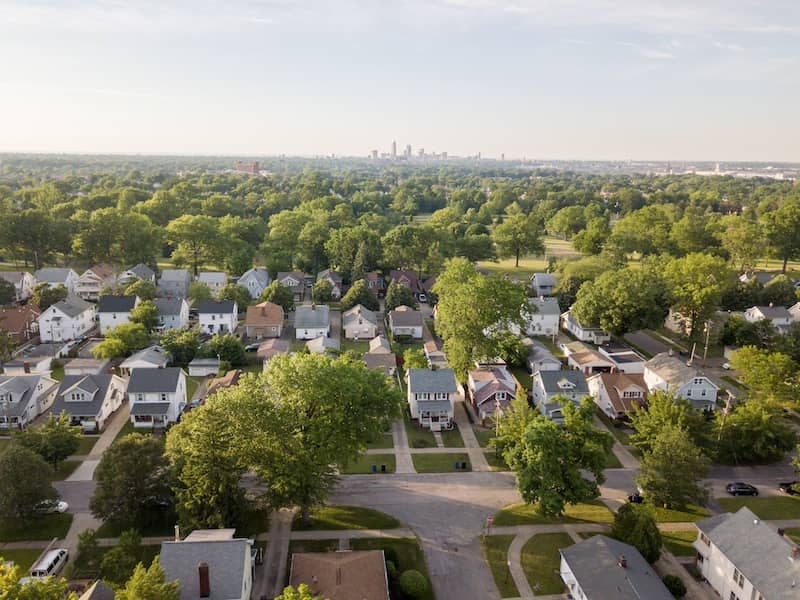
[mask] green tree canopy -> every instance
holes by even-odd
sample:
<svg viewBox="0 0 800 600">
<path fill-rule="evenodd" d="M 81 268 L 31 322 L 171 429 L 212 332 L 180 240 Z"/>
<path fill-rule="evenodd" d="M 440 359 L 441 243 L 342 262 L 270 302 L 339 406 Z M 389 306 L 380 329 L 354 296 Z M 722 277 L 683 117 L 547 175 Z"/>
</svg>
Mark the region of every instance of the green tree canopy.
<svg viewBox="0 0 800 600">
<path fill-rule="evenodd" d="M 731 366 L 737 371 L 740 381 L 748 388 L 750 397 L 782 403 L 788 403 L 797 402 L 797 393 L 800 386 L 797 379 L 798 371 L 798 365 L 788 356 L 780 352 L 772 352 L 750 346 L 746 346 L 734 352 L 731 358 Z"/>
<path fill-rule="evenodd" d="M 413 368 L 428 369 L 428 362 L 426 357 L 424 351 L 418 348 L 408 348 L 403 353 L 403 366 L 406 370 Z"/>
<path fill-rule="evenodd" d="M 611 532 L 611 536 L 636 548 L 649 563 L 654 563 L 660 557 L 662 540 L 652 509 L 649 505 L 637 505 L 629 503 L 621 506 L 615 514 Z"/>
<path fill-rule="evenodd" d="M 375 294 L 369 288 L 365 279 L 358 279 L 352 285 L 348 291 L 344 295 L 341 300 L 341 310 L 344 312 L 359 304 L 370 310 L 375 311 L 379 310 L 380 306 Z"/>
<path fill-rule="evenodd" d="M 43 311 L 60 301 L 66 299 L 68 292 L 65 286 L 60 284 L 54 287 L 50 287 L 45 281 L 36 285 L 32 292 L 31 303 L 38 307 Z"/>
<path fill-rule="evenodd" d="M 235 301 L 239 312 L 245 312 L 248 306 L 252 301 L 249 291 L 244 286 L 230 283 L 223 287 L 218 294 L 218 300 L 224 300 Z"/>
<path fill-rule="evenodd" d="M 145 326 L 140 323 L 132 322 L 128 323 L 123 323 L 105 333 L 105 340 L 90 350 L 95 358 L 113 358 L 128 355 L 143 349 L 149 345 L 151 341 L 151 336 Z"/>
<path fill-rule="evenodd" d="M 67 580 L 63 578 L 51 577 L 34 579 L 25 583 L 19 582 L 23 578 L 30 578 L 17 566 L 5 562 L 0 553 L 0 599 L 5 600 L 78 600 L 77 594 L 68 591 L 69 587 Z"/>
<path fill-rule="evenodd" d="M 508 216 L 501 224 L 495 227 L 492 236 L 497 248 L 497 253 L 500 258 L 515 258 L 515 267 L 519 267 L 519 259 L 524 254 L 542 254 L 544 250 L 541 227 L 532 215 L 514 214 Z"/>
<path fill-rule="evenodd" d="M 312 297 L 314 302 L 322 304 L 330 302 L 332 299 L 333 285 L 326 279 L 322 279 L 315 282 L 312 288 Z"/>
<path fill-rule="evenodd" d="M 0 479 L 3 483 L 0 487 L 0 521 L 7 523 L 29 523 L 37 517 L 36 506 L 44 501 L 55 500 L 58 496 L 50 481 L 53 470 L 37 453 L 17 443 L 13 443 L 0 454 Z"/>
<path fill-rule="evenodd" d="M 738 403 L 731 412 L 721 411 L 715 415 L 714 436 L 717 441 L 716 458 L 728 464 L 760 464 L 771 463 L 781 459 L 795 444 L 796 436 L 786 422 L 779 407 L 774 402 L 754 400 Z"/>
<path fill-rule="evenodd" d="M 786 272 L 788 261 L 800 257 L 800 198 L 790 198 L 777 209 L 766 212 L 762 217 L 762 221 L 768 246 L 774 256 L 782 261 L 782 273 Z"/>
<path fill-rule="evenodd" d="M 169 353 L 173 365 L 185 367 L 195 358 L 199 351 L 201 346 L 199 335 L 199 329 L 193 328 L 191 329 L 168 329 L 161 334 L 159 341 L 160 345 Z"/>
<path fill-rule="evenodd" d="M 294 294 L 290 288 L 281 284 L 276 280 L 266 287 L 259 297 L 258 302 L 271 302 L 282 307 L 286 313 L 294 310 Z"/>
<path fill-rule="evenodd" d="M 4 279 L 0 279 L 0 305 L 7 305 L 13 302 L 16 298 L 16 289 L 14 284 Z"/>
<path fill-rule="evenodd" d="M 180 600 L 180 581 L 166 582 L 165 574 L 159 563 L 159 559 L 157 555 L 149 567 L 145 568 L 142 563 L 137 564 L 133 574 L 122 589 L 118 590 L 115 596 L 116 600 Z"/>
<path fill-rule="evenodd" d="M 38 427 L 30 427 L 15 434 L 14 441 L 35 452 L 45 460 L 54 470 L 65 459 L 76 452 L 82 438 L 81 426 L 70 426 L 70 417 L 65 412 L 57 416 L 51 413 L 45 423 Z"/>
<path fill-rule="evenodd" d="M 124 291 L 124 295 L 131 296 L 138 296 L 142 300 L 154 300 L 157 294 L 157 288 L 151 281 L 139 279 L 129 284 Z"/>
<path fill-rule="evenodd" d="M 286 587 L 281 594 L 273 600 L 322 600 L 322 598 L 317 596 L 313 596 L 308 586 L 302 583 L 297 589 L 290 586 Z"/>
<path fill-rule="evenodd" d="M 187 296 L 194 302 L 195 306 L 201 302 L 209 300 L 213 297 L 210 288 L 204 283 L 200 281 L 193 281 L 189 286 L 187 293 Z"/>
<path fill-rule="evenodd" d="M 630 439 L 631 444 L 643 453 L 651 451 L 656 438 L 661 431 L 670 427 L 677 427 L 688 431 L 691 441 L 701 447 L 708 445 L 709 425 L 703 413 L 693 408 L 689 401 L 681 397 L 677 397 L 665 391 L 657 391 L 648 395 L 648 407 L 638 407 L 631 416 L 630 423 L 635 432 Z"/>
<path fill-rule="evenodd" d="M 244 347 L 239 337 L 233 334 L 228 333 L 222 335 L 218 334 L 214 336 L 205 344 L 201 348 L 200 352 L 204 357 L 209 358 L 219 357 L 220 360 L 228 363 L 232 366 L 243 366 L 246 362 L 246 355 Z"/>
<path fill-rule="evenodd" d="M 199 268 L 202 264 L 212 261 L 217 257 L 220 238 L 217 220 L 209 216 L 184 214 L 170 222 L 166 228 L 167 239 L 175 248 L 172 259 L 178 264 L 188 264 L 192 269 L 195 276 L 199 274 Z"/>
<path fill-rule="evenodd" d="M 152 300 L 143 300 L 130 312 L 130 322 L 141 324 L 148 332 L 152 332 L 155 327 L 159 324 L 160 313 L 158 308 Z"/>
</svg>

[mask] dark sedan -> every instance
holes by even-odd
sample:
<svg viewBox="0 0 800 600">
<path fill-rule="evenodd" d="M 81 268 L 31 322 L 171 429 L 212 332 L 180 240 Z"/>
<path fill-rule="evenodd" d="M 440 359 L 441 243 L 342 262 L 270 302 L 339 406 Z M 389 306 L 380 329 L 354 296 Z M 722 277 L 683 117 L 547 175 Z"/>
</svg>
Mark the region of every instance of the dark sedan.
<svg viewBox="0 0 800 600">
<path fill-rule="evenodd" d="M 644 499 L 642 495 L 637 492 L 631 494 L 627 496 L 627 499 L 629 503 L 639 504 L 643 503 Z"/>
<path fill-rule="evenodd" d="M 789 495 L 800 496 L 800 481 L 794 481 L 790 482 L 784 482 L 779 484 L 779 489 L 780 491 Z"/>
<path fill-rule="evenodd" d="M 745 495 L 754 496 L 758 496 L 759 492 L 757 488 L 750 484 L 742 482 L 734 482 L 726 485 L 726 491 L 733 496 Z"/>
</svg>

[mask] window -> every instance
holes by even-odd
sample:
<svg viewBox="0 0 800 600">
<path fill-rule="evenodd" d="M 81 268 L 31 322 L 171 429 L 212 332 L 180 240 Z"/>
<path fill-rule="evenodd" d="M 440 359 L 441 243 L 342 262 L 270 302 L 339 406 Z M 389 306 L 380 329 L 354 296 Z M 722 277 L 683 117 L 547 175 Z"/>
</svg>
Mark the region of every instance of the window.
<svg viewBox="0 0 800 600">
<path fill-rule="evenodd" d="M 731 590 L 729 600 L 740 600 L 738 596 L 732 591 Z"/>
<path fill-rule="evenodd" d="M 744 583 L 744 578 L 742 574 L 737 570 L 739 569 L 734 568 L 733 577 L 734 581 L 738 584 L 740 588 L 742 588 Z"/>
<path fill-rule="evenodd" d="M 710 546 L 710 540 L 704 533 L 700 533 L 700 541 L 706 545 L 706 546 Z"/>
<path fill-rule="evenodd" d="M 136 393 L 135 396 L 135 401 L 138 402 L 143 402 L 144 400 L 144 394 L 142 393 Z"/>
<path fill-rule="evenodd" d="M 168 394 L 166 393 L 161 393 L 160 396 L 161 401 L 164 402 L 168 401 Z"/>
</svg>

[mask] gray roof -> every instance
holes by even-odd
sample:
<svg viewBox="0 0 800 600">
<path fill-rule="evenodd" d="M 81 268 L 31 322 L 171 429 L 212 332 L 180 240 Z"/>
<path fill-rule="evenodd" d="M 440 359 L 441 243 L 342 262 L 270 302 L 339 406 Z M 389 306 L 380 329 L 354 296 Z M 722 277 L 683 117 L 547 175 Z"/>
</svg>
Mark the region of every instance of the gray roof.
<svg viewBox="0 0 800 600">
<path fill-rule="evenodd" d="M 735 566 L 763 597 L 772 600 L 786 600 L 798 598 L 798 591 L 795 583 L 800 581 L 800 561 L 790 559 L 793 548 L 798 547 L 786 538 L 780 535 L 744 506 L 735 513 L 724 513 L 699 522 L 696 525 L 725 556 Z"/>
<path fill-rule="evenodd" d="M 306 348 L 312 353 L 322 354 L 328 350 L 334 350 L 338 351 L 340 348 L 339 342 L 335 339 L 324 336 L 320 336 L 306 342 Z"/>
<path fill-rule="evenodd" d="M 668 387 L 679 388 L 691 381 L 693 378 L 701 376 L 695 368 L 687 366 L 681 359 L 664 351 L 654 356 L 645 363 L 645 368 L 655 373 L 666 382 Z M 714 384 L 709 379 L 709 383 Z"/>
<path fill-rule="evenodd" d="M 603 535 L 597 535 L 576 544 L 560 550 L 561 554 L 588 600 L 672 600 L 673 596 L 664 585 L 659 576 L 636 549 L 632 546 Z M 618 563 L 621 556 L 625 556 L 626 566 L 622 568 Z"/>
<path fill-rule="evenodd" d="M 365 321 L 373 325 L 377 325 L 378 320 L 376 314 L 372 311 L 359 304 L 342 314 L 342 325 L 345 326 L 358 322 L 359 316 Z"/>
<path fill-rule="evenodd" d="M 316 280 L 327 279 L 329 278 L 340 285 L 341 285 L 342 281 L 342 275 L 339 273 L 330 269 L 325 269 L 317 274 Z"/>
<path fill-rule="evenodd" d="M 398 307 L 398 309 L 392 310 L 389 315 L 390 322 L 393 327 L 397 326 L 402 327 L 414 327 L 423 325 L 423 314 L 419 311 L 413 310 L 408 307 Z M 405 308 L 407 310 L 401 310 L 401 308 Z"/>
<path fill-rule="evenodd" d="M 200 272 L 197 279 L 202 282 L 207 283 L 218 283 L 227 284 L 227 274 L 223 272 Z"/>
<path fill-rule="evenodd" d="M 115 600 L 115 591 L 103 582 L 101 581 L 97 581 L 80 596 L 79 600 Z"/>
<path fill-rule="evenodd" d="M 528 361 L 531 362 L 550 362 L 556 364 L 561 364 L 561 361 L 553 355 L 551 351 L 545 346 L 539 342 L 533 342 L 529 350 Z"/>
<path fill-rule="evenodd" d="M 170 402 L 131 402 L 130 414 L 135 415 L 162 415 L 167 413 L 170 407 Z"/>
<path fill-rule="evenodd" d="M 219 358 L 196 358 L 189 362 L 189 366 L 219 366 L 221 362 Z"/>
<path fill-rule="evenodd" d="M 254 267 L 243 273 L 239 279 L 240 281 L 245 278 L 252 277 L 265 287 L 270 284 L 270 278 L 269 273 L 266 269 Z"/>
<path fill-rule="evenodd" d="M 105 313 L 130 312 L 135 306 L 137 300 L 137 296 L 122 296 L 104 295 L 99 297 L 98 308 L 98 312 Z"/>
<path fill-rule="evenodd" d="M 0 376 L 0 393 L 11 393 L 15 401 L 10 403 L 3 403 L 4 408 L 0 412 L 5 416 L 14 417 L 18 417 L 24 413 L 30 401 L 32 395 L 32 391 L 36 386 L 41 378 L 41 375 L 19 375 L 17 376 Z M 51 385 L 43 392 L 46 393 L 56 385 Z"/>
<path fill-rule="evenodd" d="M 578 394 L 589 395 L 589 389 L 584 374 L 576 370 L 560 370 L 556 371 L 539 371 L 536 376 L 540 377 L 544 386 L 545 391 L 549 394 L 558 394 L 564 391 L 559 384 L 562 380 L 570 383 L 575 386 L 570 392 Z"/>
<path fill-rule="evenodd" d="M 252 549 L 247 539 L 220 539 L 193 541 L 188 539 L 180 542 L 161 542 L 160 563 L 164 571 L 167 581 L 180 580 L 180 600 L 195 600 L 200 597 L 198 567 L 201 562 L 208 564 L 210 581 L 210 600 L 228 600 L 242 597 L 246 560 Z"/>
<path fill-rule="evenodd" d="M 558 299 L 554 297 L 547 297 L 541 298 L 535 297 L 529 299 L 529 304 L 534 310 L 535 314 L 560 316 L 561 313 Z"/>
<path fill-rule="evenodd" d="M 763 314 L 765 318 L 770 319 L 780 318 L 783 319 L 791 319 L 791 314 L 788 309 L 782 306 L 755 306 L 754 308 L 758 310 Z"/>
<path fill-rule="evenodd" d="M 63 412 L 75 416 L 98 416 L 101 412 L 102 406 L 112 380 L 113 375 L 107 374 L 93 374 L 89 375 L 68 375 L 64 377 L 56 393 L 56 397 L 51 410 L 52 414 L 58 415 Z M 74 389 L 80 389 L 88 394 L 92 394 L 92 399 L 88 401 L 67 402 L 65 395 Z"/>
<path fill-rule="evenodd" d="M 295 313 L 295 328 L 311 328 L 328 327 L 330 323 L 329 314 L 329 305 L 317 305 L 313 307 L 310 305 L 297 306 Z"/>
<path fill-rule="evenodd" d="M 534 273 L 531 277 L 531 281 L 535 281 L 538 286 L 556 286 L 556 280 L 555 276 L 549 273 L 537 272 L 539 273 Z"/>
<path fill-rule="evenodd" d="M 161 274 L 160 281 L 176 281 L 181 282 L 190 280 L 190 275 L 188 271 L 184 269 L 164 269 Z"/>
<path fill-rule="evenodd" d="M 16 271 L 0 271 L 0 278 L 1 278 L 11 283 L 15 284 L 20 282 L 23 277 L 24 272 Z"/>
<path fill-rule="evenodd" d="M 434 370 L 424 369 L 412 368 L 408 370 L 408 382 L 409 392 L 414 393 L 424 392 L 433 393 L 456 393 L 458 388 L 453 370 L 448 368 Z"/>
<path fill-rule="evenodd" d="M 131 375 L 128 385 L 128 393 L 169 392 L 173 392 L 177 389 L 178 382 L 182 369 L 175 367 L 169 367 L 161 369 L 134 369 Z"/>
<path fill-rule="evenodd" d="M 207 300 L 200 303 L 198 307 L 198 314 L 230 314 L 234 312 L 236 303 L 231 300 L 213 301 L 215 300 Z"/>
<path fill-rule="evenodd" d="M 155 275 L 154 271 L 149 267 L 143 264 L 144 263 L 140 263 L 132 267 L 128 270 L 136 276 L 141 279 L 152 279 Z"/>
<path fill-rule="evenodd" d="M 70 317 L 74 318 L 89 309 L 93 308 L 93 304 L 87 302 L 76 296 L 70 296 L 65 299 L 60 301 L 52 306 Z"/>
<path fill-rule="evenodd" d="M 126 369 L 131 367 L 136 362 L 144 361 L 152 364 L 156 367 L 164 367 L 169 361 L 169 355 L 163 347 L 156 345 L 154 345 L 133 354 L 120 364 L 121 368 Z"/>
<path fill-rule="evenodd" d="M 34 274 L 35 279 L 39 282 L 56 283 L 54 284 L 65 283 L 70 273 L 73 272 L 71 268 L 44 268 L 36 271 Z"/>
<path fill-rule="evenodd" d="M 169 298 L 155 298 L 153 301 L 158 309 L 160 315 L 180 315 L 181 310 L 184 298 L 171 297 Z"/>
</svg>

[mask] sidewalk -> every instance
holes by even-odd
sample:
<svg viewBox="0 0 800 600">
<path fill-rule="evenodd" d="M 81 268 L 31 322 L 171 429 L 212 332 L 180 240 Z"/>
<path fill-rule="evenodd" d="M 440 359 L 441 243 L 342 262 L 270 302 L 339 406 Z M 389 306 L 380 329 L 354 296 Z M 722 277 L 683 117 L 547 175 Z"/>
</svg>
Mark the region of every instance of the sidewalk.
<svg viewBox="0 0 800 600">
<path fill-rule="evenodd" d="M 99 460 L 115 439 L 118 434 L 130 419 L 130 402 L 123 402 L 119 409 L 115 412 L 107 424 L 105 429 L 101 434 L 88 456 L 89 459 L 95 459 Z"/>
<path fill-rule="evenodd" d="M 416 472 L 412 459 L 403 417 L 401 417 L 392 424 L 392 434 L 394 449 L 378 451 L 374 453 L 383 453 L 394 452 L 396 459 L 396 467 L 395 472 L 398 474 L 415 474 Z"/>
<path fill-rule="evenodd" d="M 292 522 L 294 518 L 294 511 L 286 510 L 272 512 L 270 519 L 270 529 L 267 535 L 269 542 L 266 555 L 262 567 L 256 566 L 255 577 L 251 597 L 256 598 L 266 597 L 273 598 L 282 592 L 286 579 L 286 569 L 288 556 Z M 256 539 L 262 539 L 261 535 Z"/>
<path fill-rule="evenodd" d="M 463 400 L 457 400 L 454 412 L 455 416 L 455 421 L 458 427 L 465 445 L 465 449 L 469 456 L 471 466 L 473 471 L 481 471 L 486 472 L 491 471 L 483 450 L 480 446 L 469 421 L 466 415 L 466 408 Z"/>
</svg>

